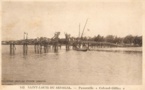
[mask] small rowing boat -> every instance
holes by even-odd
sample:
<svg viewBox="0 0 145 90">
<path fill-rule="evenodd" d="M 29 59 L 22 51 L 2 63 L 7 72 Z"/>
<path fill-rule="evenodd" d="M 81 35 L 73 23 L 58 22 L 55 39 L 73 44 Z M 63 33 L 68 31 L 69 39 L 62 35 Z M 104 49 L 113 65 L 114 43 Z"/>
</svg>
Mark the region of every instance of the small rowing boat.
<svg viewBox="0 0 145 90">
<path fill-rule="evenodd" d="M 87 51 L 89 49 L 85 48 L 80 48 L 76 47 L 75 50 L 78 51 Z"/>
</svg>

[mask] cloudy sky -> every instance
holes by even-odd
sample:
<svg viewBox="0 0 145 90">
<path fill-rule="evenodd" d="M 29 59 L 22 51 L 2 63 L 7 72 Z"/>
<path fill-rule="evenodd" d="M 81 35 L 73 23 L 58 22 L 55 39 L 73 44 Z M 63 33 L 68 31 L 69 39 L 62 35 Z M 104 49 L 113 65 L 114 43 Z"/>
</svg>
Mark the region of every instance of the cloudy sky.
<svg viewBox="0 0 145 90">
<path fill-rule="evenodd" d="M 92 36 L 92 37 L 99 34 L 105 36 L 110 34 L 112 35 L 116 35 L 121 37 L 125 36 L 129 34 L 136 35 L 142 35 L 142 8 L 141 3 L 125 2 L 3 2 L 2 5 L 2 40 L 14 40 L 23 39 L 23 33 L 26 32 L 29 34 L 28 38 L 45 37 L 49 37 L 49 38 L 53 37 L 54 33 L 55 32 L 59 31 L 61 32 L 60 37 L 64 37 L 64 31 L 72 35 L 70 36 L 78 36 L 79 28 L 79 23 L 81 26 L 81 31 L 82 31 L 87 18 L 88 18 L 88 22 L 85 29 L 84 36 Z"/>
</svg>

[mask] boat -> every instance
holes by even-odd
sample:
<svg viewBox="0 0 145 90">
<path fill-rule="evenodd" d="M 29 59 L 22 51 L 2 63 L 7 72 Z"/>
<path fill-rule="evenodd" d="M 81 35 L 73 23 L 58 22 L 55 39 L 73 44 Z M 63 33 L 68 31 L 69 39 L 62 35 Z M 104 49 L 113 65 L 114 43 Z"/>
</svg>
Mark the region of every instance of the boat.
<svg viewBox="0 0 145 90">
<path fill-rule="evenodd" d="M 85 48 L 77 48 L 74 50 L 79 51 L 87 51 L 89 49 Z"/>
<path fill-rule="evenodd" d="M 75 49 L 73 50 L 80 51 L 87 51 L 88 49 L 84 47 L 84 48 L 75 47 Z"/>
<path fill-rule="evenodd" d="M 87 23 L 88 19 L 87 19 L 82 32 L 81 37 L 80 34 L 80 23 L 79 26 L 79 36 L 78 36 L 80 40 L 79 42 L 80 42 L 83 36 L 84 31 Z M 87 47 L 83 47 L 81 48 L 77 46 L 75 48 L 76 51 L 87 51 L 89 49 Z"/>
</svg>

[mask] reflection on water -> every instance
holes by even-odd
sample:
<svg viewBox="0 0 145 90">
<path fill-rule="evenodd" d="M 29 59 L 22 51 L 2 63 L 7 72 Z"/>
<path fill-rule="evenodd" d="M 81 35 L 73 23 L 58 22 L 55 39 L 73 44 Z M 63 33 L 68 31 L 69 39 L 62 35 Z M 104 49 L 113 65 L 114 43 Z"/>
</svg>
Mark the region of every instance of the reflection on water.
<svg viewBox="0 0 145 90">
<path fill-rule="evenodd" d="M 72 50 L 68 51 L 65 50 L 64 47 L 56 53 L 55 54 L 53 50 L 49 50 L 49 52 L 48 53 L 36 54 L 33 46 L 29 46 L 27 55 L 23 55 L 22 46 L 16 46 L 16 50 L 15 55 L 10 55 L 9 50 L 9 46 L 2 46 L 2 74 L 3 84 L 44 84 L 48 85 L 51 84 L 56 84 L 60 85 L 67 84 L 76 85 L 80 84 L 84 85 L 88 84 L 101 85 L 113 84 L 120 85 L 126 85 L 141 84 L 142 80 L 142 48 L 102 48 L 104 49 L 97 48 L 90 51 L 85 52 L 77 51 Z M 33 82 L 27 82 L 31 80 L 36 80 Z M 11 80 L 11 82 L 7 82 L 7 80 Z M 39 81 L 41 82 L 36 82 Z"/>
</svg>

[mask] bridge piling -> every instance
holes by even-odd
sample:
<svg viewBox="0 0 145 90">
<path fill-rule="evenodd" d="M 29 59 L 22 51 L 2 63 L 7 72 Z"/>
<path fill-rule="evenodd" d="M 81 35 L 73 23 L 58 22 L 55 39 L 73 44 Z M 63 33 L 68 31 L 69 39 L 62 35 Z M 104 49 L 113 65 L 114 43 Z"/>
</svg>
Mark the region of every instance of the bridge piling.
<svg viewBox="0 0 145 90">
<path fill-rule="evenodd" d="M 25 43 L 23 45 L 23 54 L 26 55 L 27 55 L 28 49 L 28 45 L 29 44 Z"/>
<path fill-rule="evenodd" d="M 14 55 L 15 54 L 16 46 L 15 48 L 15 44 L 16 43 L 12 42 L 10 44 L 10 55 Z"/>
</svg>

